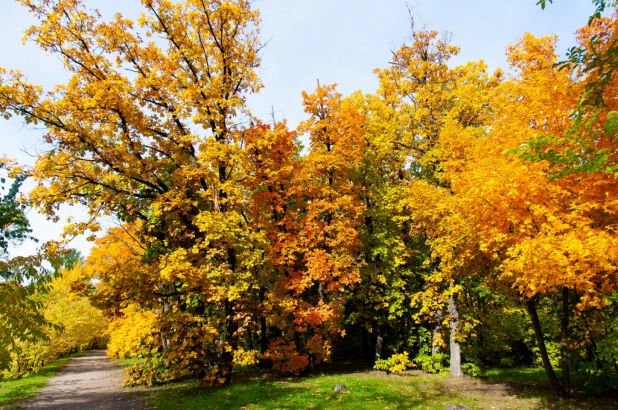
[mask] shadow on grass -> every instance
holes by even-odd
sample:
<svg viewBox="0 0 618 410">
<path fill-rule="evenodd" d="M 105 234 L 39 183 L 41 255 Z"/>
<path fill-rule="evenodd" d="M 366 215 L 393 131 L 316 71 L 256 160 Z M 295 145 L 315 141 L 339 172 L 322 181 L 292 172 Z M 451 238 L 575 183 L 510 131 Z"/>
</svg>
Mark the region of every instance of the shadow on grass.
<svg viewBox="0 0 618 410">
<path fill-rule="evenodd" d="M 296 377 L 286 377 L 279 372 L 269 368 L 262 368 L 255 366 L 235 366 L 233 374 L 233 383 L 242 382 L 260 382 L 282 380 L 295 380 L 310 379 L 316 377 L 321 377 L 327 375 L 350 374 L 364 373 L 373 369 L 362 363 L 348 362 L 337 362 L 318 365 L 313 372 L 309 372 L 303 375 L 300 379 Z"/>
<path fill-rule="evenodd" d="M 586 377 L 578 376 L 572 378 L 572 387 L 571 400 L 561 400 L 555 397 L 552 391 L 545 372 L 544 368 L 517 368 L 515 369 L 492 369 L 483 377 L 479 379 L 483 385 L 493 389 L 500 388 L 504 389 L 505 393 L 522 399 L 535 399 L 539 404 L 538 409 L 572 409 L 601 410 L 618 409 L 618 391 L 604 391 L 600 389 L 599 384 L 590 379 L 595 376 Z M 556 376 L 561 377 L 559 370 Z"/>
</svg>

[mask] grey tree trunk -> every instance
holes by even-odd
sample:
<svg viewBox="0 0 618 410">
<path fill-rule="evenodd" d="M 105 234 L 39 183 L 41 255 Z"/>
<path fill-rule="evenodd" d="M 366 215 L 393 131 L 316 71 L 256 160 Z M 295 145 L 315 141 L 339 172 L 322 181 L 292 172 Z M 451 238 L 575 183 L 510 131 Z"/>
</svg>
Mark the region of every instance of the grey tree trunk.
<svg viewBox="0 0 618 410">
<path fill-rule="evenodd" d="M 461 367 L 461 362 L 460 345 L 457 338 L 459 331 L 458 295 L 454 293 L 449 296 L 450 331 L 450 377 L 463 377 L 463 373 Z"/>
<path fill-rule="evenodd" d="M 383 333 L 383 326 L 378 326 L 377 329 L 376 343 L 375 350 L 375 360 L 380 360 L 382 356 L 382 351 L 384 338 Z"/>
<path fill-rule="evenodd" d="M 161 301 L 160 308 L 160 314 L 161 316 L 165 315 L 165 313 L 171 309 L 170 303 L 165 299 Z M 162 347 L 163 351 L 165 351 L 169 349 L 170 341 L 164 334 L 163 332 L 160 332 L 161 342 Z"/>
<path fill-rule="evenodd" d="M 432 341 L 432 357 L 441 352 L 441 346 L 437 342 L 440 338 L 442 331 L 442 321 L 443 319 L 442 310 L 438 309 L 435 314 L 435 318 L 436 322 L 433 332 Z"/>
</svg>

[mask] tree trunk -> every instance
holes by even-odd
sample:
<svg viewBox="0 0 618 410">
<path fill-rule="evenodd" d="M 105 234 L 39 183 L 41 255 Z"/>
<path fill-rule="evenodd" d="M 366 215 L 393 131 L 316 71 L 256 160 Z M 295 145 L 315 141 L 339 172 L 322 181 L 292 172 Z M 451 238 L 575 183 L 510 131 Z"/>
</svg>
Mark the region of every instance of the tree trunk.
<svg viewBox="0 0 618 410">
<path fill-rule="evenodd" d="M 534 300 L 530 299 L 526 301 L 527 310 L 530 316 L 538 345 L 544 367 L 554 394 L 559 398 L 563 398 L 563 392 L 549 359 L 543 335 Z"/>
<path fill-rule="evenodd" d="M 561 338 L 561 359 L 562 381 L 562 385 L 563 397 L 568 399 L 570 396 L 570 382 L 569 369 L 568 346 L 568 335 L 569 313 L 569 289 L 565 286 L 563 287 L 562 302 Z"/>
<path fill-rule="evenodd" d="M 224 303 L 225 307 L 226 320 L 225 339 L 225 343 L 228 346 L 220 346 L 218 368 L 215 376 L 214 387 L 228 386 L 231 382 L 232 371 L 234 362 L 233 357 L 233 352 L 237 349 L 238 341 L 238 337 L 237 332 L 238 328 L 238 324 L 234 316 L 234 303 L 227 298 Z"/>
<path fill-rule="evenodd" d="M 260 320 L 260 343 L 261 353 L 265 353 L 268 347 L 267 327 L 266 316 L 264 311 L 259 312 L 260 317 L 259 322 Z M 261 306 L 265 299 L 265 295 L 264 288 L 260 286 L 259 295 L 259 299 Z"/>
<path fill-rule="evenodd" d="M 161 340 L 162 350 L 165 351 L 169 349 L 170 340 L 166 337 L 165 336 L 163 332 L 161 330 L 160 334 Z M 160 316 L 164 316 L 166 312 L 170 310 L 170 304 L 164 299 L 163 298 L 160 305 L 161 307 L 161 311 Z"/>
<path fill-rule="evenodd" d="M 442 337 L 442 329 L 443 313 L 441 308 L 438 308 L 435 313 L 435 317 L 436 325 L 435 325 L 432 337 L 432 359 L 439 353 L 441 353 L 442 345 L 441 347 Z M 435 258 L 432 263 L 433 267 L 432 270 L 434 274 L 438 273 L 441 260 L 440 258 Z M 444 284 L 441 281 L 438 287 L 441 292 Z"/>
<path fill-rule="evenodd" d="M 383 327 L 384 326 L 381 325 L 377 326 L 377 332 L 375 350 L 375 359 L 376 361 L 381 359 L 382 357 L 383 339 L 384 341 L 383 331 Z"/>
<path fill-rule="evenodd" d="M 463 377 L 463 373 L 461 367 L 461 362 L 460 345 L 457 339 L 459 331 L 458 295 L 454 293 L 449 296 L 450 331 L 450 377 Z"/>
<path fill-rule="evenodd" d="M 433 332 L 432 341 L 432 357 L 441 352 L 441 347 L 437 340 L 441 340 L 442 327 L 442 323 L 443 317 L 441 309 L 437 309 L 435 314 L 435 318 L 436 322 Z"/>
</svg>

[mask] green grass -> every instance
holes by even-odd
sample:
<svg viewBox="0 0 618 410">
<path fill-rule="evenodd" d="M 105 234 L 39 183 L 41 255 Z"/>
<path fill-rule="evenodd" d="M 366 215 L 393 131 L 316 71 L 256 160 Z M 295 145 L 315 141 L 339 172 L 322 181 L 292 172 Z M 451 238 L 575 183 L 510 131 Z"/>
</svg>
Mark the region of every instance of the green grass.
<svg viewBox="0 0 618 410">
<path fill-rule="evenodd" d="M 144 358 L 131 358 L 121 359 L 111 358 L 111 360 L 125 367 L 131 366 L 135 364 L 138 364 L 144 362 Z"/>
<path fill-rule="evenodd" d="M 195 409 L 233 409 L 256 410 L 295 409 L 378 409 L 382 410 L 413 409 L 442 410 L 447 404 L 464 404 L 474 409 L 518 409 L 522 410 L 543 409 L 618 409 L 616 397 L 600 397 L 579 396 L 568 402 L 554 400 L 543 377 L 542 369 L 521 368 L 517 369 L 495 369 L 488 372 L 488 376 L 481 379 L 465 378 L 452 381 L 447 375 L 432 375 L 413 370 L 401 376 L 389 375 L 374 371 L 362 371 L 297 378 L 281 378 L 267 371 L 256 369 L 242 369 L 234 374 L 235 379 L 230 387 L 217 389 L 200 388 L 197 381 L 185 381 L 147 389 L 149 408 L 158 410 Z M 338 382 L 346 385 L 346 392 L 342 394 L 334 393 L 333 388 Z"/>
<path fill-rule="evenodd" d="M 72 358 L 82 355 L 84 353 L 78 353 L 56 360 L 40 369 L 39 372 L 31 376 L 15 380 L 6 380 L 0 382 L 0 409 L 18 409 L 17 403 L 25 399 L 35 396 L 46 384 L 48 380 L 56 375 L 63 367 L 67 365 Z"/>
<path fill-rule="evenodd" d="M 460 403 L 474 405 L 474 400 L 462 399 L 444 390 L 435 380 L 447 380 L 445 376 L 412 376 L 408 377 L 388 376 L 372 372 L 319 376 L 299 379 L 292 378 L 275 381 L 249 382 L 238 382 L 227 388 L 217 390 L 199 389 L 196 382 L 187 382 L 169 385 L 159 389 L 150 399 L 151 408 L 160 410 L 175 409 L 302 409 L 407 409 L 412 408 L 435 409 L 443 409 L 446 404 Z M 342 382 L 347 388 L 344 394 L 334 393 L 334 385 Z"/>
</svg>

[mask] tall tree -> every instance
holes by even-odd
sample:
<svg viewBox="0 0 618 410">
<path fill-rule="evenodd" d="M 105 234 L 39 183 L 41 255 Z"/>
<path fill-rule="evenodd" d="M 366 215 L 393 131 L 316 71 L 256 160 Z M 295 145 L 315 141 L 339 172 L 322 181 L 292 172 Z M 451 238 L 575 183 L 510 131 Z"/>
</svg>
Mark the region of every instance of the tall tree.
<svg viewBox="0 0 618 410">
<path fill-rule="evenodd" d="M 464 163 L 456 156 L 445 165 L 454 195 L 451 217 L 446 219 L 441 236 L 444 247 L 441 251 L 444 268 L 485 262 L 489 281 L 496 280 L 514 287 L 526 304 L 544 365 L 555 394 L 567 398 L 570 393 L 569 370 L 572 320 L 588 308 L 605 306 L 604 298 L 613 292 L 614 254 L 610 245 L 615 239 L 612 226 L 615 222 L 615 184 L 609 175 L 581 175 L 576 178 L 550 180 L 551 168 L 548 162 L 531 163 L 504 152 L 547 132 L 562 133 L 572 125 L 571 111 L 584 85 L 574 81 L 570 72 L 556 70 L 555 37 L 536 38 L 527 33 L 519 42 L 508 49 L 507 57 L 516 75 L 496 87 L 491 124 L 486 136 L 469 140 L 463 151 Z M 559 306 L 562 380 L 556 377 L 546 347 L 546 337 L 538 312 L 538 301 L 543 297 L 554 299 Z"/>
<path fill-rule="evenodd" d="M 432 259 L 426 263 L 432 272 L 427 278 L 426 296 L 419 294 L 417 299 L 426 304 L 424 311 L 432 310 L 434 326 L 434 338 L 432 352 L 437 353 L 442 345 L 442 323 L 448 317 L 450 324 L 451 376 L 462 377 L 459 341 L 458 296 L 457 275 L 462 276 L 464 272 L 445 271 L 441 266 L 440 247 L 440 237 L 436 228 L 450 211 L 448 203 L 452 200 L 450 182 L 446 176 L 443 162 L 460 147 L 449 143 L 449 137 L 458 133 L 475 136 L 483 134 L 486 125 L 489 109 L 486 91 L 496 83 L 485 73 L 486 67 L 482 62 L 454 68 L 448 66 L 449 60 L 459 52 L 459 48 L 450 44 L 450 35 L 444 35 L 441 39 L 437 31 L 413 31 L 413 41 L 411 45 L 404 45 L 394 53 L 392 67 L 377 71 L 380 81 L 380 92 L 388 103 L 397 108 L 402 126 L 397 141 L 392 142 L 394 146 L 404 150 L 409 155 L 410 171 L 408 195 L 400 200 L 400 208 L 407 211 L 410 229 L 414 230 L 414 236 L 423 237 L 432 248 Z M 443 308 L 448 302 L 449 315 L 444 315 Z"/>
<path fill-rule="evenodd" d="M 197 321 L 206 320 L 213 329 L 209 350 L 217 354 L 204 359 L 204 370 L 215 385 L 229 384 L 234 351 L 238 346 L 239 300 L 253 279 L 245 264 L 248 229 L 239 209 L 245 199 L 239 181 L 244 175 L 241 163 L 243 137 L 239 119 L 246 114 L 245 95 L 261 88 L 256 69 L 260 64 L 259 16 L 246 0 L 191 0 L 177 3 L 167 0 L 143 0 L 144 16 L 136 23 L 118 14 L 109 22 L 104 22 L 96 11 L 88 11 L 80 0 L 20 0 L 40 21 L 25 33 L 40 48 L 59 57 L 72 78 L 45 94 L 41 87 L 27 83 L 20 72 L 0 70 L 0 112 L 6 116 L 17 114 L 47 127 L 45 139 L 51 148 L 37 160 L 34 177 L 41 182 L 31 195 L 34 204 L 52 216 L 60 204 L 79 203 L 87 206 L 92 220 L 71 226 L 76 232 L 99 229 L 95 218 L 113 213 L 123 221 L 142 221 L 141 239 L 147 247 L 147 258 L 161 258 L 162 274 L 167 281 L 162 290 L 169 295 L 181 294 L 191 300 L 189 312 L 179 301 L 169 312 L 172 317 L 179 308 Z M 144 40 L 150 37 L 162 38 L 158 42 Z"/>
</svg>

